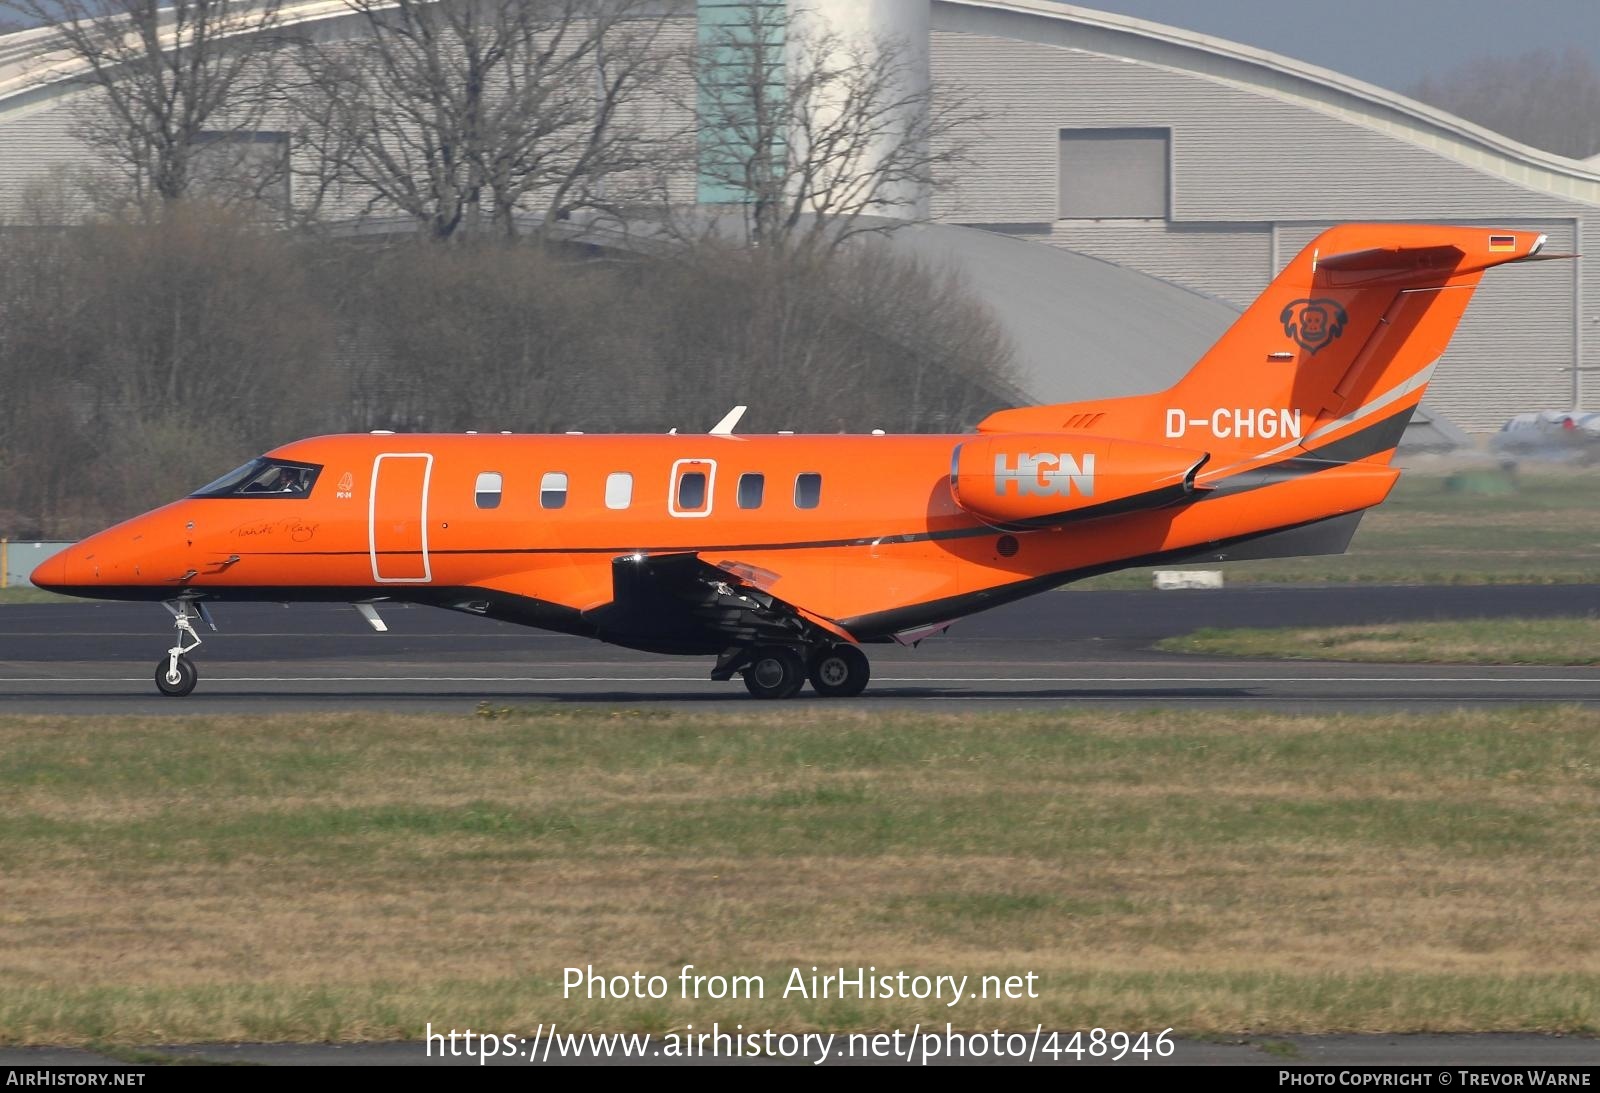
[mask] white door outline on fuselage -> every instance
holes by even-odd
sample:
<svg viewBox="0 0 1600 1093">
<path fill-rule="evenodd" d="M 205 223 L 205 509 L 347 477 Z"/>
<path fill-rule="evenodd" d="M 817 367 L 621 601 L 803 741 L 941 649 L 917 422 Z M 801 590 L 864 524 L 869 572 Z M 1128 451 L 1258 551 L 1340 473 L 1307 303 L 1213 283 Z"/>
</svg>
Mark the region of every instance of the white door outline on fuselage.
<svg viewBox="0 0 1600 1093">
<path fill-rule="evenodd" d="M 434 455 L 426 452 L 379 453 L 374 459 L 369 497 L 369 552 L 374 583 L 431 583 L 431 564 L 428 548 L 428 499 Z M 381 464 L 386 459 L 425 459 L 421 489 L 419 527 L 420 551 L 423 571 L 421 576 L 383 576 L 380 569 L 380 557 L 377 547 L 377 515 Z"/>
<path fill-rule="evenodd" d="M 704 458 L 685 458 L 674 461 L 669 481 L 668 510 L 670 516 L 682 518 L 703 518 L 711 516 L 714 506 L 714 493 L 716 480 L 717 460 Z M 678 507 L 678 496 L 681 477 L 686 468 L 703 468 L 707 468 L 704 500 L 701 508 L 684 510 Z"/>
</svg>

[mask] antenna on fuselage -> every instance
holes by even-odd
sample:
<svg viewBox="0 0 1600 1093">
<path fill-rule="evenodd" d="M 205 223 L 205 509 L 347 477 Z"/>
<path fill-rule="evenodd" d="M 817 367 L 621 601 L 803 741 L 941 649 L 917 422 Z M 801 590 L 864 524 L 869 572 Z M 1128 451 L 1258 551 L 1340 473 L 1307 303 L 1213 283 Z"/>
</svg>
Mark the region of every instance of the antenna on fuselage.
<svg viewBox="0 0 1600 1093">
<path fill-rule="evenodd" d="M 738 423 L 749 407 L 742 405 L 736 405 L 711 429 L 709 435 L 720 436 L 731 436 Z"/>
</svg>

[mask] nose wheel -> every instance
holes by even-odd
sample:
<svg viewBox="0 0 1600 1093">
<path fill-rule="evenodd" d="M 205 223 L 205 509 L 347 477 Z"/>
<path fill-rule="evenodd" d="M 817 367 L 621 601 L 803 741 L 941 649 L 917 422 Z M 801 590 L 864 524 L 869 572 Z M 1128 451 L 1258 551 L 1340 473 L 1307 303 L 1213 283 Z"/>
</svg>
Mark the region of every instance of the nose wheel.
<svg viewBox="0 0 1600 1093">
<path fill-rule="evenodd" d="M 198 681 L 198 670 L 188 655 L 202 644 L 192 622 L 197 617 L 203 618 L 214 631 L 215 627 L 204 607 L 186 600 L 165 601 L 164 605 L 172 613 L 177 636 L 176 642 L 156 665 L 154 679 L 161 693 L 170 697 L 185 697 L 193 691 Z"/>
<path fill-rule="evenodd" d="M 164 658 L 157 664 L 154 677 L 158 689 L 165 695 L 172 697 L 185 697 L 193 691 L 198 680 L 198 673 L 194 664 L 186 655 Z"/>
</svg>

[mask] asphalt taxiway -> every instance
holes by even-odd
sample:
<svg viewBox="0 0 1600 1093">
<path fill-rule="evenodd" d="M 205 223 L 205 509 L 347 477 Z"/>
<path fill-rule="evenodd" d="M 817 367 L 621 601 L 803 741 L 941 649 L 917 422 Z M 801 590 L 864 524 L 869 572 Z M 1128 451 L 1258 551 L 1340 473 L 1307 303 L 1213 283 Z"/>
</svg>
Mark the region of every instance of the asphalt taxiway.
<svg viewBox="0 0 1600 1093">
<path fill-rule="evenodd" d="M 1600 704 L 1600 668 L 1405 666 L 1210 659 L 1155 652 L 1154 642 L 1206 626 L 1315 626 L 1429 619 L 1583 615 L 1600 610 L 1600 585 L 1452 587 L 1254 587 L 1208 591 L 1054 592 L 965 620 L 917 648 L 870 647 L 875 680 L 858 703 L 887 707 L 1214 706 L 1294 710 L 1435 708 L 1553 702 Z M 372 708 L 407 711 L 472 709 L 477 703 L 641 703 L 706 707 L 751 701 L 739 681 L 711 683 L 708 659 L 660 657 L 430 608 L 381 605 L 390 632 L 375 634 L 348 606 L 221 604 L 213 608 L 220 632 L 201 631 L 206 644 L 196 653 L 200 687 L 186 700 L 163 699 L 151 681 L 156 661 L 171 639 L 170 619 L 160 605 L 85 602 L 0 606 L 0 710 L 21 713 L 226 713 Z"/>
</svg>

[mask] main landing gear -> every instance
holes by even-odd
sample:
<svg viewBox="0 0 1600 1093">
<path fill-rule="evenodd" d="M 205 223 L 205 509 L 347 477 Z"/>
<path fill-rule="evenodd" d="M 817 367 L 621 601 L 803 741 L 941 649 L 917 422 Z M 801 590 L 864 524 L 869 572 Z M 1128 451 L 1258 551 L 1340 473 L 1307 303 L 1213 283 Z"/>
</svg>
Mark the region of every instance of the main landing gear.
<svg viewBox="0 0 1600 1093">
<path fill-rule="evenodd" d="M 857 645 L 840 644 L 815 652 L 809 666 L 809 678 L 815 691 L 824 697 L 855 697 L 862 693 L 870 679 L 870 666 L 867 658 Z"/>
<path fill-rule="evenodd" d="M 751 650 L 742 672 L 747 690 L 758 699 L 787 699 L 798 695 L 808 678 L 817 694 L 824 697 L 854 697 L 862 693 L 870 680 L 870 667 L 867 657 L 856 645 L 839 644 L 808 650 L 809 656 L 803 657 L 801 650 L 787 646 L 762 646 Z"/>
<path fill-rule="evenodd" d="M 170 697 L 185 697 L 193 691 L 198 681 L 198 670 L 188 655 L 203 643 L 193 627 L 193 618 L 202 618 L 215 631 L 215 626 L 203 605 L 184 600 L 165 601 L 164 606 L 172 613 L 177 634 L 176 643 L 156 665 L 154 679 L 160 692 Z"/>
</svg>

